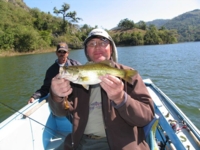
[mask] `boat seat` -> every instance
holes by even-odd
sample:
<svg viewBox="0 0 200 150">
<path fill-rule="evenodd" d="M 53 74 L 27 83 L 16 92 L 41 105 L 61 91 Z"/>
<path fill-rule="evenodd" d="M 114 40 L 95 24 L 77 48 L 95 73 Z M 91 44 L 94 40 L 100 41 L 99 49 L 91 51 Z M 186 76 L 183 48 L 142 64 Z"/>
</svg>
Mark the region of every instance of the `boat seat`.
<svg viewBox="0 0 200 150">
<path fill-rule="evenodd" d="M 47 150 L 54 150 L 58 148 L 65 140 L 66 136 L 70 133 L 71 133 L 72 129 L 72 126 L 69 120 L 65 117 L 58 117 L 53 115 L 54 119 L 55 119 L 56 127 L 56 133 L 54 133 L 54 134 L 49 140 L 49 142 L 46 148 L 44 149 Z"/>
<path fill-rule="evenodd" d="M 50 140 L 48 145 L 45 150 L 54 150 L 60 146 L 65 140 L 65 137 L 70 133 L 63 133 L 63 131 L 61 135 L 58 131 Z"/>
<path fill-rule="evenodd" d="M 149 124 L 144 127 L 145 137 L 146 137 L 146 141 L 148 144 L 150 148 L 150 150 L 159 150 L 159 148 L 156 141 L 155 137 L 157 125 L 158 125 L 159 117 L 156 113 L 154 117 L 154 118 Z"/>
<path fill-rule="evenodd" d="M 54 150 L 58 148 L 64 141 L 66 136 L 70 133 L 71 133 L 72 128 L 70 120 L 65 117 L 56 117 L 54 116 L 56 121 L 57 127 L 57 131 L 54 135 L 49 141 L 49 143 L 45 149 L 46 150 Z M 145 135 L 146 139 L 146 141 L 148 144 L 150 148 L 150 150 L 159 150 L 157 143 L 155 139 L 156 128 L 157 128 L 159 116 L 155 114 L 155 116 L 153 120 L 147 125 L 144 128 Z M 66 131 L 66 127 L 68 126 L 68 128 Z"/>
</svg>

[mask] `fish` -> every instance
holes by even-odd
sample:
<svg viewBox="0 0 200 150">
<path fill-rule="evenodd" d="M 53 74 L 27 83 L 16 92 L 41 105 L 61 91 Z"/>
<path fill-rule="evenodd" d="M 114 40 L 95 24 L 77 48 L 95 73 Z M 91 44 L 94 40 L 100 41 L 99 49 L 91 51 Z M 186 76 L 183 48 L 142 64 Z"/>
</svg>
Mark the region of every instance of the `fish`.
<svg viewBox="0 0 200 150">
<path fill-rule="evenodd" d="M 59 70 L 60 78 L 64 78 L 76 84 L 80 84 L 81 85 L 86 89 L 88 90 L 89 89 L 89 85 L 94 85 L 99 83 L 102 81 L 98 78 L 101 76 L 103 76 L 107 74 L 115 76 L 121 78 L 130 83 L 132 83 L 132 77 L 137 74 L 137 70 L 127 69 L 121 69 L 115 68 L 113 63 L 109 60 L 105 60 L 97 63 L 93 62 L 89 62 L 84 65 L 72 66 L 60 66 Z"/>
</svg>

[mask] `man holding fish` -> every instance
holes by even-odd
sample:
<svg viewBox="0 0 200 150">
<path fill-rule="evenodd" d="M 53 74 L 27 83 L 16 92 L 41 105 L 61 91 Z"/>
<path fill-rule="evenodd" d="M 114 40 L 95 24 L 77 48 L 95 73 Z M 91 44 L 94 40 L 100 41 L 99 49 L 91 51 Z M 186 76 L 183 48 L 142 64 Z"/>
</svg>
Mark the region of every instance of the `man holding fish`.
<svg viewBox="0 0 200 150">
<path fill-rule="evenodd" d="M 73 129 L 72 133 L 67 136 L 64 143 L 60 148 L 66 150 L 70 149 L 85 150 L 91 149 L 118 150 L 131 150 L 135 149 L 140 150 L 149 150 L 149 146 L 145 141 L 145 137 L 143 127 L 147 125 L 153 118 L 154 112 L 153 102 L 141 77 L 137 72 L 137 71 L 127 66 L 117 63 L 117 50 L 114 42 L 110 35 L 105 31 L 101 29 L 93 29 L 84 42 L 84 46 L 85 54 L 89 62 L 86 65 L 78 66 L 60 67 L 60 73 L 52 79 L 49 101 L 49 105 L 53 113 L 58 116 L 65 116 L 70 113 L 73 115 L 72 125 Z"/>
</svg>

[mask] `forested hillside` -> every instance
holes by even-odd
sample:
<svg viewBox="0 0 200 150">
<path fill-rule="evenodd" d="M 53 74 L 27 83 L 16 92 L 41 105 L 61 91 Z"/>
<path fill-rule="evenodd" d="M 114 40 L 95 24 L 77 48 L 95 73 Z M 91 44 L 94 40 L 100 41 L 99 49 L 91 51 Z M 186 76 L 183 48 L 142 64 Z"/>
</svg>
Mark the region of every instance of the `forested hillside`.
<svg viewBox="0 0 200 150">
<path fill-rule="evenodd" d="M 53 10 L 54 14 L 45 13 L 36 8 L 31 9 L 21 0 L 0 0 L 0 16 L 1 20 L 0 25 L 0 51 L 33 52 L 31 51 L 40 50 L 42 51 L 51 47 L 55 47 L 56 43 L 63 41 L 67 42 L 72 49 L 83 48 L 83 42 L 89 32 L 94 28 L 97 28 L 86 24 L 79 27 L 76 23 L 85 18 L 79 18 L 75 10 L 71 11 L 69 4 L 65 3 L 59 8 L 54 8 Z M 163 44 L 169 44 L 179 42 L 176 38 L 183 40 L 182 35 L 178 35 L 186 28 L 185 35 L 189 34 L 191 39 L 196 40 L 198 39 L 198 34 L 193 35 L 199 30 L 196 26 L 196 21 L 194 26 L 191 25 L 194 20 L 190 20 L 190 23 L 184 21 L 184 17 L 173 18 L 176 20 L 179 19 L 177 26 L 179 26 L 180 30 L 175 28 L 169 22 L 174 21 L 172 20 L 168 21 L 165 28 L 165 26 L 156 27 L 155 25 L 148 25 L 143 21 L 136 23 L 126 18 L 126 19 L 119 20 L 118 26 L 112 30 L 108 31 L 111 35 L 116 43 L 117 46 L 129 46 L 140 45 Z M 190 16 L 196 16 L 195 10 Z M 61 17 L 55 17 L 59 15 L 60 13 Z M 187 28 L 184 26 L 187 23 Z"/>
<path fill-rule="evenodd" d="M 200 41 L 200 11 L 199 9 L 195 9 L 197 10 L 190 11 L 176 17 L 170 20 L 165 20 L 159 19 L 145 23 L 148 25 L 152 24 L 158 27 L 164 26 L 166 29 L 173 29 L 177 30 L 179 36 L 178 37 L 178 42 L 183 42 L 196 41 Z"/>
<path fill-rule="evenodd" d="M 73 48 L 78 48 L 82 47 L 82 42 L 85 37 L 91 28 L 86 25 L 81 28 L 77 27 L 76 24 L 72 24 L 69 20 L 72 18 L 78 18 L 76 12 L 73 12 L 70 17 L 64 19 L 62 18 L 56 17 L 50 14 L 45 13 L 41 11 L 36 8 L 32 9 L 28 8 L 23 2 L 22 0 L 6 0 L 8 1 L 0 0 L 0 19 L 1 17 L 0 26 L 0 50 L 7 51 L 12 50 L 19 52 L 28 52 L 40 49 L 41 51 L 50 47 L 54 47 L 57 43 L 61 41 L 65 41 Z M 64 11 L 71 13 L 69 10 L 70 6 L 67 4 L 65 2 L 61 8 L 66 6 L 67 9 Z"/>
<path fill-rule="evenodd" d="M 198 9 L 191 11 L 178 16 L 169 21 L 165 24 L 163 25 L 168 29 L 176 29 L 179 35 L 179 42 L 190 41 L 200 41 L 200 10 Z"/>
<path fill-rule="evenodd" d="M 171 20 L 169 19 L 157 19 L 155 20 L 146 22 L 147 26 L 149 26 L 153 24 L 154 25 L 158 28 L 160 28 L 166 23 Z"/>
<path fill-rule="evenodd" d="M 148 27 L 144 21 L 140 21 L 139 23 L 134 23 L 133 21 L 126 18 L 126 19 L 121 20 L 116 28 L 113 28 L 110 32 L 110 33 L 114 40 L 116 44 L 116 45 L 125 46 L 144 45 L 166 44 L 176 43 L 178 35 L 176 30 L 168 30 L 165 28 L 164 27 L 158 28 L 154 25 L 149 25 Z"/>
</svg>

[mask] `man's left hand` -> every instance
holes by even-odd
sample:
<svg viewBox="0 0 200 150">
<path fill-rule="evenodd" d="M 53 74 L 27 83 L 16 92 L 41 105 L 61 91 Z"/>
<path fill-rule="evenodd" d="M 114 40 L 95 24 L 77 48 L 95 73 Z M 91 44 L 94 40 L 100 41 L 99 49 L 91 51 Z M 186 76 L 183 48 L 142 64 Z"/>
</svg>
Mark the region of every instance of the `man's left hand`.
<svg viewBox="0 0 200 150">
<path fill-rule="evenodd" d="M 121 103 L 124 99 L 124 83 L 118 78 L 114 76 L 110 75 L 104 75 L 106 76 L 101 76 L 100 78 L 102 82 L 100 83 L 101 87 L 105 90 L 107 94 L 109 99 L 115 102 L 116 105 L 117 103 L 117 105 Z"/>
</svg>

